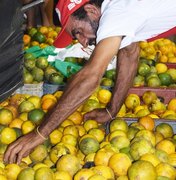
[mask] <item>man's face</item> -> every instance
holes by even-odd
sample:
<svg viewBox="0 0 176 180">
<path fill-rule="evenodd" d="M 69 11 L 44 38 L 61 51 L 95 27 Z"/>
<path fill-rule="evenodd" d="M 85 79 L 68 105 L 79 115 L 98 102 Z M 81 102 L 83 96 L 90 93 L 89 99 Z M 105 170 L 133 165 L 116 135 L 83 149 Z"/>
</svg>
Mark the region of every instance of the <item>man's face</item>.
<svg viewBox="0 0 176 180">
<path fill-rule="evenodd" d="M 71 16 L 68 21 L 67 25 L 66 26 L 66 30 L 70 35 L 73 39 L 77 39 L 83 46 L 83 47 L 87 47 L 89 45 L 95 45 L 96 39 L 96 34 L 98 27 L 98 21 L 92 20 L 87 16 L 86 20 L 79 20 L 72 16 Z"/>
</svg>

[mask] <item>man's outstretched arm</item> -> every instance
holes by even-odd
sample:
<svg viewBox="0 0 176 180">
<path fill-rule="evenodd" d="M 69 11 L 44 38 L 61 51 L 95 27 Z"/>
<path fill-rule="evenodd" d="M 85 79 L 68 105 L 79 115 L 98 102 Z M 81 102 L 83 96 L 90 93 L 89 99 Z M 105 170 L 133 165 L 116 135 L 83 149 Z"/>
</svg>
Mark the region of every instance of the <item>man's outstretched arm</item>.
<svg viewBox="0 0 176 180">
<path fill-rule="evenodd" d="M 96 88 L 100 82 L 103 75 L 106 69 L 108 64 L 112 58 L 117 52 L 121 39 L 120 37 L 112 37 L 101 41 L 96 47 L 90 59 L 86 65 L 77 73 L 69 83 L 67 88 L 64 92 L 61 98 L 60 98 L 56 107 L 50 115 L 49 117 L 44 119 L 38 130 L 44 137 L 48 137 L 51 132 L 63 121 L 72 113 L 78 108 L 80 104 L 86 100 L 92 93 Z M 34 131 L 20 138 L 8 146 L 7 150 L 4 156 L 4 161 L 9 163 L 13 163 L 15 162 L 20 163 L 22 158 L 26 156 L 31 152 L 33 148 L 40 144 L 44 142 L 44 139 Z"/>
<path fill-rule="evenodd" d="M 116 79 L 115 86 L 114 86 L 111 100 L 107 107 L 107 109 L 96 109 L 92 111 L 85 114 L 84 116 L 84 120 L 90 119 L 94 119 L 101 123 L 112 119 L 111 118 L 110 116 L 115 117 L 117 113 L 120 109 L 125 99 L 129 89 L 130 88 L 132 84 L 137 71 L 139 54 L 139 48 L 137 43 L 134 43 L 122 49 L 118 52 L 118 59 L 116 71 Z M 108 114 L 107 110 L 108 108 L 108 110 L 110 114 Z"/>
</svg>

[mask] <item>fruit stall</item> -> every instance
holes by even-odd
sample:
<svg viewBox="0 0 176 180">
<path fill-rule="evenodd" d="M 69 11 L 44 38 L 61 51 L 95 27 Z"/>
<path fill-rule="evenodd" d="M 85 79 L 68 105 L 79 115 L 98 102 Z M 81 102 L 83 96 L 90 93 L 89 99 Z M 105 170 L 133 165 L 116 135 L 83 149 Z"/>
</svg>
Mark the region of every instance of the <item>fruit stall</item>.
<svg viewBox="0 0 176 180">
<path fill-rule="evenodd" d="M 56 55 L 54 50 L 53 43 L 61 27 L 42 27 L 28 29 L 23 36 L 24 50 L 25 51 L 24 58 L 23 77 L 24 85 L 17 90 L 0 104 L 0 179 L 5 180 L 66 180 L 133 180 L 137 179 L 142 180 L 176 180 L 176 63 L 176 46 L 175 42 L 168 39 L 160 39 L 149 43 L 145 42 L 140 42 L 140 58 L 137 73 L 133 83 L 123 104 L 115 119 L 105 124 L 100 124 L 94 119 L 83 121 L 83 114 L 97 108 L 104 108 L 110 101 L 115 78 L 116 70 L 112 68 L 107 70 L 104 75 L 100 85 L 90 97 L 74 112 L 55 129 L 51 133 L 44 143 L 37 146 L 28 156 L 23 158 L 21 164 L 5 164 L 3 161 L 3 156 L 9 144 L 13 142 L 18 138 L 34 130 L 41 123 L 45 116 L 58 102 L 69 79 L 75 73 L 83 66 L 86 60 L 84 58 L 70 57 L 65 58 L 63 62 L 67 63 L 67 67 L 64 72 L 55 62 L 48 61 L 48 57 Z M 71 46 L 77 44 L 74 40 Z M 75 67 L 73 71 L 71 66 Z"/>
</svg>

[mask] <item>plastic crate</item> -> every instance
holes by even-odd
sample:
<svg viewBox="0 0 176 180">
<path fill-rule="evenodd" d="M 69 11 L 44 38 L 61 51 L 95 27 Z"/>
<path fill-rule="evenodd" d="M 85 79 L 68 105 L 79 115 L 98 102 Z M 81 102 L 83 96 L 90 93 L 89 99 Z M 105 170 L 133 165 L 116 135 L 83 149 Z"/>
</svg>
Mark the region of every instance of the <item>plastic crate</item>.
<svg viewBox="0 0 176 180">
<path fill-rule="evenodd" d="M 158 97 L 163 99 L 164 103 L 167 104 L 171 99 L 176 97 L 176 88 L 159 88 L 143 87 L 133 87 L 129 89 L 128 94 L 134 93 L 141 97 L 144 93 L 144 92 L 148 91 L 152 91 L 155 92 Z"/>
<path fill-rule="evenodd" d="M 63 91 L 65 87 L 65 84 L 61 85 L 57 85 L 45 83 L 43 83 L 43 94 L 52 94 L 57 91 L 59 90 Z"/>
<path fill-rule="evenodd" d="M 14 94 L 24 94 L 35 95 L 41 97 L 43 94 L 43 81 L 42 83 L 34 84 L 24 84 L 23 86 L 16 90 Z"/>
</svg>

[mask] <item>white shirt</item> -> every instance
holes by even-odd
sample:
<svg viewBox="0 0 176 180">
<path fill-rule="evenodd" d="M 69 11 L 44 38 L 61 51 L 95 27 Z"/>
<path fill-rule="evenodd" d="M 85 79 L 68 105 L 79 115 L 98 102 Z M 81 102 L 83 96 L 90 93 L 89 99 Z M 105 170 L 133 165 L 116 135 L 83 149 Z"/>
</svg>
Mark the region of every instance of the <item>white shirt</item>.
<svg viewBox="0 0 176 180">
<path fill-rule="evenodd" d="M 168 30 L 176 26 L 176 0 L 105 0 L 102 4 L 101 11 L 102 15 L 100 19 L 99 27 L 97 33 L 97 43 L 103 39 L 114 36 L 124 36 L 123 40 L 122 40 L 120 48 L 122 48 L 132 43 L 132 42 L 143 41 L 155 36 Z"/>
</svg>

